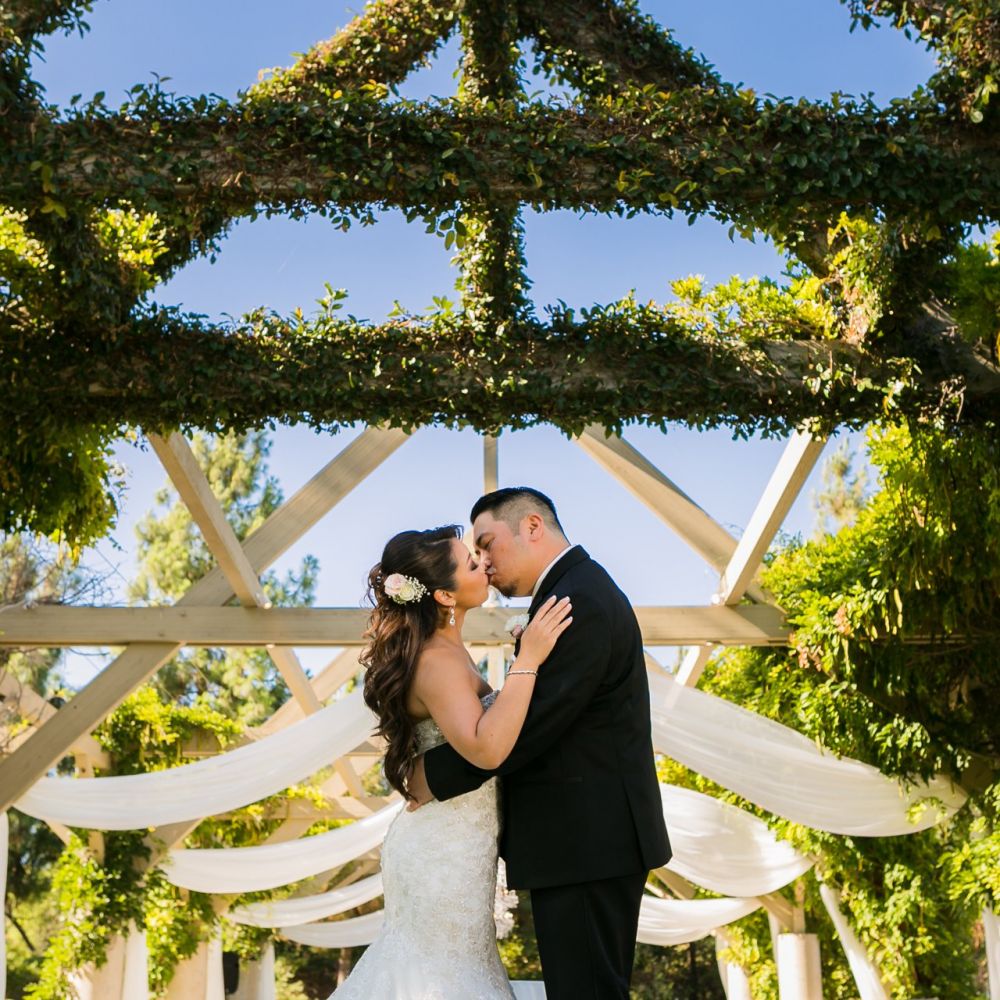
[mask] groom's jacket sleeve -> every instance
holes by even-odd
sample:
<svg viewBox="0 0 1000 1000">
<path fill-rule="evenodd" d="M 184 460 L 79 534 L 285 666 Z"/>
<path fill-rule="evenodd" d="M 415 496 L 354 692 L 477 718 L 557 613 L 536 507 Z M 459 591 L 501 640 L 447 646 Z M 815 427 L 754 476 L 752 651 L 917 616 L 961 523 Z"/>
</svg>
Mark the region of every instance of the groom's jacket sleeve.
<svg viewBox="0 0 1000 1000">
<path fill-rule="evenodd" d="M 490 771 L 478 768 L 468 762 L 447 743 L 432 749 L 425 754 L 425 772 L 429 787 L 437 800 L 446 800 L 477 788 L 491 777 L 517 770 L 549 750 L 580 716 L 611 671 L 612 625 L 607 613 L 592 597 L 573 588 L 556 586 L 554 592 L 557 597 L 570 596 L 573 622 L 558 640 L 552 652 L 540 668 L 530 707 L 521 732 L 510 755 L 497 769 Z"/>
</svg>

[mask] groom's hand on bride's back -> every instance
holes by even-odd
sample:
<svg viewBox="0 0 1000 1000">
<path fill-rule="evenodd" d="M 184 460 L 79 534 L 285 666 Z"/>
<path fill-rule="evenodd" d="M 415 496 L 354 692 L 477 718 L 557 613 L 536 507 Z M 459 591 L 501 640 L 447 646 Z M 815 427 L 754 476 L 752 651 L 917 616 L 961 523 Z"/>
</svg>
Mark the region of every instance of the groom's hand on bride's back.
<svg viewBox="0 0 1000 1000">
<path fill-rule="evenodd" d="M 423 754 L 417 758 L 412 766 L 407 779 L 406 786 L 411 798 L 407 806 L 408 811 L 413 811 L 434 799 L 426 779 Z"/>
</svg>

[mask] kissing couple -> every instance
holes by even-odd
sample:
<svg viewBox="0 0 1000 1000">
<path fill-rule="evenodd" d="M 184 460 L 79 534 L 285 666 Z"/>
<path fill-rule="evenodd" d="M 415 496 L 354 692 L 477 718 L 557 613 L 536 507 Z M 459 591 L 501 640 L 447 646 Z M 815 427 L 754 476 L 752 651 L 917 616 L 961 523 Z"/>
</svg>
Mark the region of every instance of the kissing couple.
<svg viewBox="0 0 1000 1000">
<path fill-rule="evenodd" d="M 368 579 L 373 609 L 366 634 L 364 694 L 386 742 L 385 777 L 409 802 L 389 826 L 381 853 L 385 912 L 381 931 L 334 996 L 338 1000 L 510 1000 L 514 995 L 498 953 L 494 917 L 498 854 L 505 859 L 508 887 L 529 890 L 547 1000 L 628 999 L 640 905 L 647 874 L 671 857 L 652 750 L 648 688 L 641 634 L 630 603 L 605 570 L 566 538 L 551 499 L 531 487 L 503 488 L 480 498 L 470 511 L 475 555 L 464 545 L 460 526 L 403 532 L 390 539 Z M 527 623 L 515 640 L 515 658 L 500 692 L 490 690 L 462 642 L 465 613 L 487 601 L 490 584 L 507 597 L 532 597 Z"/>
</svg>

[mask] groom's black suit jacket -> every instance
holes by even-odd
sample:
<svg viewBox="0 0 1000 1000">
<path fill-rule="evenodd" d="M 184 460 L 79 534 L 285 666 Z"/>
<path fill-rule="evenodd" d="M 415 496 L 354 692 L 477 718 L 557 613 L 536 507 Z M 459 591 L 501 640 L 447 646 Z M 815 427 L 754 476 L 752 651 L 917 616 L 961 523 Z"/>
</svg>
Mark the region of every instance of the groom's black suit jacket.
<svg viewBox="0 0 1000 1000">
<path fill-rule="evenodd" d="M 579 883 L 639 873 L 663 865 L 671 856 L 653 758 L 648 688 L 640 629 L 628 600 L 605 571 L 576 545 L 552 566 L 531 604 L 530 615 L 551 595 L 571 597 L 573 621 L 540 669 L 526 721 L 510 756 L 495 772 L 475 768 L 446 743 L 425 754 L 426 778 L 434 796 L 441 801 L 471 791 L 492 776 L 502 775 L 503 822 L 500 851 L 506 862 L 508 886 L 531 889 Z"/>
</svg>

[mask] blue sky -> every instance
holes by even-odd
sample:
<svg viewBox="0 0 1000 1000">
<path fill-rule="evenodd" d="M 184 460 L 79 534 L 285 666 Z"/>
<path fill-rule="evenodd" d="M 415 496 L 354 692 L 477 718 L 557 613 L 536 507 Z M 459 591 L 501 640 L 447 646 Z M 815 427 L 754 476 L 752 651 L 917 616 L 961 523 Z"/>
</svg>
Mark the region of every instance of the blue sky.
<svg viewBox="0 0 1000 1000">
<path fill-rule="evenodd" d="M 164 87 L 185 94 L 215 93 L 230 97 L 254 82 L 261 68 L 286 65 L 317 41 L 331 35 L 360 9 L 312 0 L 200 0 L 97 0 L 86 36 L 52 37 L 35 71 L 50 100 L 59 104 L 103 90 L 113 106 L 135 82 L 170 76 Z M 317 217 L 300 222 L 261 219 L 233 227 L 216 262 L 195 260 L 155 293 L 157 300 L 216 317 L 265 305 L 283 312 L 300 305 L 309 311 L 326 283 L 349 290 L 348 311 L 378 321 L 397 301 L 419 311 L 436 295 L 451 293 L 455 275 L 441 241 L 389 211 L 373 226 L 340 233 Z M 890 28 L 850 33 L 849 11 L 834 0 L 701 3 L 644 2 L 641 6 L 685 44 L 704 54 L 726 78 L 767 94 L 821 98 L 836 90 L 856 94 L 872 92 L 881 104 L 910 92 L 933 72 L 933 58 L 921 47 Z M 617 298 L 634 288 L 640 299 L 667 299 L 674 279 L 695 273 L 715 283 L 735 274 L 781 277 L 783 261 L 766 242 L 729 241 L 723 225 L 648 217 L 625 220 L 559 212 L 526 215 L 528 266 L 538 307 L 559 299 L 578 307 Z M 531 484 L 554 496 L 569 534 L 606 565 L 636 604 L 706 603 L 717 582 L 715 575 L 653 516 L 571 442 L 549 427 L 502 435 L 500 446 L 500 484 Z M 407 528 L 464 520 L 482 485 L 481 444 L 473 433 L 431 428 L 420 431 L 281 560 L 279 571 L 311 551 L 320 561 L 319 605 L 357 605 L 366 574 L 389 534 Z M 732 441 L 726 432 L 697 433 L 678 426 L 666 433 L 633 427 L 625 436 L 735 535 L 743 529 L 781 452 L 781 441 Z M 118 455 L 129 471 L 129 487 L 113 538 L 88 554 L 88 561 L 120 583 L 134 571 L 134 525 L 165 478 L 152 452 L 122 444 Z M 269 465 L 289 497 L 357 432 L 322 436 L 297 426 L 276 431 Z M 433 65 L 414 73 L 400 91 L 412 99 L 453 93 L 458 47 L 452 39 Z M 818 469 L 784 524 L 784 531 L 810 534 L 814 523 L 809 498 L 818 481 Z M 72 682 L 85 683 L 103 661 L 71 655 L 68 666 Z M 315 666 L 328 657 L 323 651 L 307 651 L 303 660 Z"/>
</svg>

